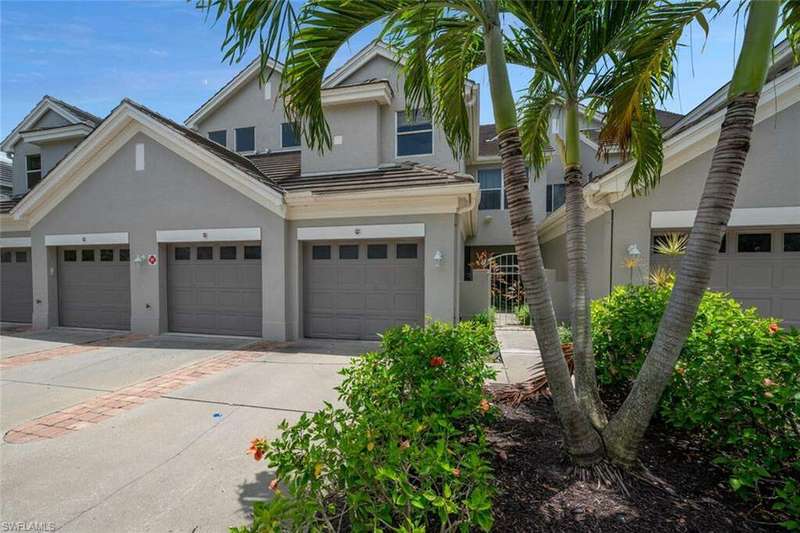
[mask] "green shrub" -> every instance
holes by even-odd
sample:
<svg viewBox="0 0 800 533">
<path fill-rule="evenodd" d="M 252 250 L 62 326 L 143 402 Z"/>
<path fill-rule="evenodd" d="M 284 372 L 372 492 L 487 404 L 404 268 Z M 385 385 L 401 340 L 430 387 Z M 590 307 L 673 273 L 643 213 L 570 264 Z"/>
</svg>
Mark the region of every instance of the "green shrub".
<svg viewBox="0 0 800 533">
<path fill-rule="evenodd" d="M 473 316 L 470 320 L 476 322 L 486 325 L 494 329 L 495 319 L 495 309 L 490 307 L 485 311 L 477 314 Z"/>
<path fill-rule="evenodd" d="M 694 433 L 705 445 L 717 451 L 717 461 L 730 472 L 730 484 L 736 492 L 747 498 L 755 498 L 790 518 L 783 525 L 800 527 L 800 360 L 800 332 L 795 329 L 782 331 L 774 320 L 761 318 L 754 309 L 743 310 L 738 303 L 725 294 L 708 291 L 702 300 L 691 332 L 679 359 L 672 382 L 662 398 L 659 415 L 668 425 Z M 627 389 L 635 378 L 651 345 L 670 294 L 670 288 L 647 286 L 617 288 L 607 297 L 592 304 L 593 342 L 598 364 L 598 379 L 605 385 Z"/>
<path fill-rule="evenodd" d="M 329 406 L 311 415 L 303 415 L 295 425 L 281 424 L 282 436 L 271 442 L 256 440 L 253 445 L 258 459 L 261 452 L 281 483 L 272 485 L 276 492 L 271 500 L 255 504 L 253 525 L 235 531 L 320 531 L 340 528 L 358 531 L 396 530 L 409 532 L 420 531 L 490 530 L 492 523 L 491 503 L 494 492 L 484 427 L 493 415 L 483 391 L 483 383 L 494 374 L 485 364 L 496 345 L 490 326 L 468 320 L 454 327 L 436 322 L 424 328 L 401 327 L 385 331 L 380 352 L 365 354 L 341 372 L 345 379 L 337 389 L 345 408 Z"/>
<path fill-rule="evenodd" d="M 516 308 L 515 313 L 516 317 L 518 321 L 521 325 L 530 325 L 531 321 L 530 312 L 528 304 L 524 304 Z"/>
<path fill-rule="evenodd" d="M 563 323 L 558 325 L 558 332 L 561 344 L 572 344 L 573 340 L 571 329 L 568 325 Z"/>
</svg>

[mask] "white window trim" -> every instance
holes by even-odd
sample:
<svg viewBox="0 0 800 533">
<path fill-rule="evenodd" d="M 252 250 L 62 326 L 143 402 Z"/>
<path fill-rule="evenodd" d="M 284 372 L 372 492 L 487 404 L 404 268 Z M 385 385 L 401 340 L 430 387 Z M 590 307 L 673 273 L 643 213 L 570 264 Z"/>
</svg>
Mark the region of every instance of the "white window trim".
<svg viewBox="0 0 800 533">
<path fill-rule="evenodd" d="M 415 157 L 427 157 L 432 156 L 435 152 L 435 139 L 433 122 L 431 117 L 431 126 L 430 130 L 421 130 L 410 132 L 398 132 L 398 125 L 399 124 L 398 117 L 400 112 L 405 113 L 405 110 L 394 111 L 395 127 L 395 159 Z M 399 135 L 409 135 L 423 133 L 428 131 L 430 131 L 431 135 L 431 152 L 429 153 L 398 155 L 399 144 L 397 141 Z"/>
<path fill-rule="evenodd" d="M 233 129 L 234 133 L 234 152 L 243 155 L 252 155 L 257 153 L 257 138 L 256 134 L 257 132 L 255 126 L 244 126 L 242 127 Z M 238 151 L 238 129 L 246 129 L 248 128 L 253 128 L 254 147 L 252 151 Z M 227 135 L 226 140 L 227 142 Z"/>
<path fill-rule="evenodd" d="M 425 223 L 410 223 L 408 224 L 396 224 L 349 226 L 303 227 L 297 229 L 297 241 L 350 240 L 379 239 L 406 238 L 420 238 L 425 236 Z"/>
<path fill-rule="evenodd" d="M 733 208 L 728 227 L 769 226 L 796 225 L 800 217 L 800 206 L 784 207 L 742 208 Z M 693 226 L 696 210 L 678 210 L 674 211 L 651 211 L 651 229 L 677 228 L 687 228 Z"/>
<path fill-rule="evenodd" d="M 226 148 L 227 148 L 228 133 L 228 129 L 219 129 L 215 130 L 209 130 L 206 135 L 207 139 L 215 143 L 217 142 L 210 138 L 212 133 L 224 132 L 225 134 L 225 143 L 223 144 L 216 143 Z"/>
<path fill-rule="evenodd" d="M 201 229 L 179 230 L 156 230 L 156 242 L 163 243 L 204 242 L 261 241 L 261 228 L 257 227 L 251 228 L 217 228 Z"/>
<path fill-rule="evenodd" d="M 299 144 L 291 146 L 286 146 L 284 142 L 283 129 L 283 124 L 290 124 L 290 122 L 281 122 L 279 125 L 279 135 L 281 143 L 281 151 L 295 151 L 301 149 L 302 145 L 302 139 L 297 139 L 300 141 Z"/>
<path fill-rule="evenodd" d="M 25 182 L 26 189 L 29 185 L 29 177 L 30 173 L 37 172 L 40 174 L 39 178 L 40 182 L 43 177 L 43 166 L 42 162 L 41 153 L 31 153 L 29 154 L 25 154 L 25 168 L 26 184 Z M 34 155 L 38 155 L 40 163 L 39 169 L 29 169 L 28 166 L 29 157 Z"/>
<path fill-rule="evenodd" d="M 97 233 L 75 234 L 45 235 L 45 246 L 70 246 L 93 245 L 102 245 L 125 244 L 129 244 L 129 237 L 127 232 L 117 232 L 113 233 Z"/>
<path fill-rule="evenodd" d="M 479 174 L 481 170 L 489 170 L 500 169 L 500 199 L 501 207 L 498 209 L 478 209 L 481 211 L 508 210 L 505 199 L 505 194 L 504 179 L 502 167 L 487 166 L 476 170 L 476 179 L 480 188 L 480 181 Z M 489 191 L 494 191 L 499 189 L 491 188 L 493 189 L 479 189 L 482 193 L 484 190 Z"/>
</svg>

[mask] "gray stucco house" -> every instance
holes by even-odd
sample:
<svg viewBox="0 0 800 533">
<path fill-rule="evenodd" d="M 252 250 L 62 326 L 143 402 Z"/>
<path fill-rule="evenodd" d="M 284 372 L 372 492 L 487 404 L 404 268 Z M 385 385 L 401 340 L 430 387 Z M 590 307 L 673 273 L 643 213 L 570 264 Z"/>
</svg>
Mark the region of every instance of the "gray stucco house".
<svg viewBox="0 0 800 533">
<path fill-rule="evenodd" d="M 407 114 L 396 56 L 378 41 L 357 53 L 323 82 L 323 103 L 333 136 L 333 150 L 322 155 L 307 148 L 285 117 L 277 90 L 282 65 L 273 63 L 273 75 L 264 86 L 258 82 L 258 62 L 250 64 L 180 125 L 126 98 L 104 120 L 47 95 L 2 142 L 2 151 L 13 155 L 13 198 L 0 204 L 0 320 L 31 322 L 36 329 L 63 326 L 119 329 L 148 334 L 175 332 L 244 335 L 280 340 L 304 337 L 371 338 L 390 325 L 434 320 L 455 321 L 470 312 L 461 298 L 472 274 L 468 265 L 477 250 L 513 251 L 493 125 L 479 125 L 479 85 L 468 81 L 464 91 L 474 130 L 472 154 L 465 160 L 454 159 L 440 127 L 418 113 Z M 800 69 L 789 67 L 788 56 L 781 50 L 762 99 L 752 149 L 714 284 L 766 313 L 800 324 L 800 104 Z M 631 165 L 612 156 L 607 162 L 594 159 L 598 119 L 582 122 L 586 166 L 592 297 L 603 296 L 613 284 L 628 282 L 630 273 L 621 265 L 631 244 L 642 250 L 640 282 L 660 259 L 651 255 L 650 242 L 664 232 L 689 228 L 721 120 L 724 88 L 686 116 L 663 113 L 666 159 L 662 184 L 649 196 L 632 198 L 624 185 Z M 561 319 L 567 316 L 562 183 L 557 157 L 531 186 L 545 258 Z M 555 118 L 551 129 L 557 134 L 561 119 Z"/>
</svg>

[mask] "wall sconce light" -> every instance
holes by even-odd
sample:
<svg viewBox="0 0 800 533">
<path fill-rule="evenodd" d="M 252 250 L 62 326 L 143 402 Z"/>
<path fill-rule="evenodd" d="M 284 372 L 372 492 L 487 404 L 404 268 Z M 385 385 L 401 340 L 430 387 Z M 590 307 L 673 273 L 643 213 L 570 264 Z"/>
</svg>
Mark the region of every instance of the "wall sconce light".
<svg viewBox="0 0 800 533">
<path fill-rule="evenodd" d="M 641 253 L 636 243 L 632 243 L 634 244 L 630 244 L 627 248 L 627 254 L 632 257 L 638 257 L 642 254 Z"/>
<path fill-rule="evenodd" d="M 440 267 L 443 260 L 443 255 L 441 251 L 437 250 L 434 255 L 433 258 L 434 264 L 436 268 Z"/>
</svg>

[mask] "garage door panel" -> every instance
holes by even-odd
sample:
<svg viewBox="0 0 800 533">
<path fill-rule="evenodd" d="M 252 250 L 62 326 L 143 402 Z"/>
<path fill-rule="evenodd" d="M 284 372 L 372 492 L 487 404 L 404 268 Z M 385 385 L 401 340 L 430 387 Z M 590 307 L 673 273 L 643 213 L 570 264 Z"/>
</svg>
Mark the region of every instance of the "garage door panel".
<svg viewBox="0 0 800 533">
<path fill-rule="evenodd" d="M 421 324 L 423 320 L 424 298 L 424 257 L 422 241 L 416 241 L 418 258 L 396 259 L 396 241 L 371 241 L 358 245 L 358 259 L 340 259 L 340 243 L 308 244 L 304 246 L 303 295 L 304 334 L 309 337 L 321 337 L 374 339 L 381 332 L 388 328 L 405 323 Z M 368 257 L 369 244 L 384 245 L 385 258 L 379 257 L 372 259 Z M 312 246 L 330 247 L 330 258 L 323 254 L 314 260 L 312 252 Z M 355 255 L 351 248 L 343 252 Z M 372 250 L 380 254 L 380 246 Z"/>
<path fill-rule="evenodd" d="M 733 286 L 740 288 L 772 288 L 773 266 L 770 262 L 759 262 L 759 264 L 733 264 L 732 279 Z"/>
<path fill-rule="evenodd" d="M 59 318 L 61 326 L 129 330 L 130 325 L 131 290 L 130 279 L 130 262 L 120 260 L 119 250 L 128 248 L 114 247 L 111 261 L 100 261 L 101 249 L 108 250 L 108 246 L 96 247 L 59 248 L 57 252 L 58 256 Z M 65 260 L 65 253 L 76 259 L 94 255 L 95 261 L 73 261 Z"/>
<path fill-rule="evenodd" d="M 783 264 L 779 270 L 779 286 L 785 288 L 796 289 L 800 289 L 800 260 L 792 264 Z"/>
<path fill-rule="evenodd" d="M 221 259 L 220 244 L 204 243 L 200 245 L 184 244 L 169 247 L 168 253 L 167 288 L 167 298 L 169 329 L 176 332 L 256 336 L 261 336 L 262 320 L 261 260 L 244 259 L 243 250 L 244 244 L 223 244 L 236 247 L 235 259 Z M 198 259 L 198 247 L 209 247 L 213 250 L 210 259 Z M 187 259 L 175 259 L 175 247 L 191 249 Z"/>
<path fill-rule="evenodd" d="M 795 298 L 784 298 L 781 303 L 781 308 L 778 315 L 784 318 L 788 322 L 796 324 L 800 324 L 800 297 Z"/>
</svg>

